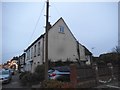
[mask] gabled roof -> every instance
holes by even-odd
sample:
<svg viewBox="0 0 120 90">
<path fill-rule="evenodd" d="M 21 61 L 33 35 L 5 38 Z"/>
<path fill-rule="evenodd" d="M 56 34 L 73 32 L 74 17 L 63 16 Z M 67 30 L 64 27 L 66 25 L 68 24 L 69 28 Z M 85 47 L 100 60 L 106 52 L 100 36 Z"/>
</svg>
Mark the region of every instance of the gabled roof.
<svg viewBox="0 0 120 90">
<path fill-rule="evenodd" d="M 29 49 L 38 41 L 42 38 L 43 38 L 43 37 L 45 33 L 43 34 L 34 41 L 26 50 L 23 51 L 25 52 Z"/>
<path fill-rule="evenodd" d="M 49 22 L 49 28 L 48 33 L 52 28 L 53 27 L 61 20 L 62 20 L 67 27 L 70 32 L 75 39 L 76 41 L 76 39 L 70 30 L 65 22 L 62 17 L 59 19 L 51 26 Z M 43 34 L 34 41 L 25 51 L 24 49 L 25 52 L 29 49 L 38 41 L 42 38 L 43 38 L 46 33 Z"/>
<path fill-rule="evenodd" d="M 59 19 L 51 26 L 49 22 L 49 27 L 50 25 L 48 32 L 53 28 L 51 27 L 53 27 L 61 20 L 62 20 L 68 29 L 71 34 L 75 40 L 76 42 L 77 40 L 74 36 L 72 32 L 71 32 L 69 28 L 62 17 Z M 25 51 L 25 52 L 29 49 L 38 41 L 42 38 L 43 38 L 46 33 L 43 34 L 34 41 Z M 86 47 L 82 45 L 85 49 L 85 54 L 88 55 L 92 55 L 92 54 Z M 80 42 L 79 44 L 81 45 Z"/>
</svg>

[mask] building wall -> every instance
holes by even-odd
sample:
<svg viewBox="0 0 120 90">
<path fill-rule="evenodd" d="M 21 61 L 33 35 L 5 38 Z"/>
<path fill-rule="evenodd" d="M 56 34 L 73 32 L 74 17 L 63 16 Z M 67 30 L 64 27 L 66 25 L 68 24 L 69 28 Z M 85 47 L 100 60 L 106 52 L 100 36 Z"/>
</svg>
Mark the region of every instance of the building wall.
<svg viewBox="0 0 120 90">
<path fill-rule="evenodd" d="M 42 55 L 42 49 L 44 49 L 42 47 L 44 47 L 42 45 L 43 42 L 42 41 L 43 38 L 40 39 L 40 40 L 35 43 L 34 48 L 35 48 L 35 45 L 36 45 L 36 55 L 34 55 L 34 57 L 33 57 L 32 71 L 34 71 L 35 68 L 36 68 L 37 65 L 41 65 L 43 62 L 42 62 L 42 57 L 43 55 Z M 41 45 L 39 46 L 39 45 Z M 41 48 L 39 49 L 39 48 Z M 39 44 L 40 43 L 40 44 Z"/>
<path fill-rule="evenodd" d="M 19 56 L 19 61 L 20 65 L 24 65 L 25 61 L 25 54 L 21 54 L 23 55 Z"/>
<path fill-rule="evenodd" d="M 43 48 L 43 38 L 39 39 L 36 43 L 33 43 L 35 44 L 31 46 L 26 52 L 26 62 L 25 60 L 26 64 L 25 68 L 27 71 L 31 71 L 34 72 L 34 68 L 35 69 L 37 65 L 41 65 L 43 62 L 42 57 L 43 59 L 43 54 L 42 56 L 43 52 L 42 54 Z M 36 49 L 35 50 L 35 48 L 36 48 Z"/>
<path fill-rule="evenodd" d="M 48 59 L 54 61 L 63 60 L 61 61 L 66 61 L 68 59 L 72 61 L 78 61 L 75 59 L 78 59 L 77 47 L 77 43 L 75 38 L 63 20 L 64 19 L 59 19 L 57 23 L 52 26 L 52 27 L 48 32 Z M 30 71 L 34 72 L 35 69 L 37 65 L 43 64 L 44 61 L 45 63 L 45 33 L 44 36 L 38 40 L 28 49 L 27 48 L 26 55 L 26 61 L 25 59 L 26 64 L 25 67 L 26 71 Z M 80 60 L 86 60 L 85 53 L 85 48 L 80 44 L 79 45 L 80 56 Z M 40 41 L 40 55 L 38 55 L 39 47 L 38 49 L 39 45 L 38 44 Z M 36 55 L 35 52 L 35 46 L 36 48 Z"/>
<path fill-rule="evenodd" d="M 82 61 L 85 61 L 86 60 L 85 55 L 85 49 L 80 43 L 79 45 L 80 57 L 81 62 Z"/>
<path fill-rule="evenodd" d="M 19 57 L 19 65 L 18 63 L 19 67 L 19 71 L 26 71 L 24 70 L 25 60 L 25 53 L 24 53 L 20 56 Z"/>
<path fill-rule="evenodd" d="M 66 61 L 67 59 L 67 58 L 71 60 L 76 61 L 75 59 L 78 57 L 77 53 L 77 49 L 76 45 L 77 46 L 75 38 L 73 37 L 69 29 L 63 21 L 61 18 L 58 23 L 56 23 L 51 29 L 53 30 L 49 30 L 48 39 L 48 58 L 53 61 L 62 60 L 62 61 Z M 64 32 L 60 32 L 60 27 L 64 27 Z"/>
<path fill-rule="evenodd" d="M 91 63 L 91 56 L 90 55 L 86 55 L 87 62 L 85 63 L 88 65 L 92 64 Z"/>
</svg>

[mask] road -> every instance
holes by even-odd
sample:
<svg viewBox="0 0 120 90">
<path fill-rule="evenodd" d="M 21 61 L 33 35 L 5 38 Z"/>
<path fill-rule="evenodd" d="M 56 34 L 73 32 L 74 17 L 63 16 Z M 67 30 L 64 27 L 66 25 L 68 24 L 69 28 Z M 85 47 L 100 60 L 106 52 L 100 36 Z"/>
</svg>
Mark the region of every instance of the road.
<svg viewBox="0 0 120 90">
<path fill-rule="evenodd" d="M 23 86 L 20 84 L 19 75 L 18 73 L 14 75 L 13 74 L 11 82 L 6 84 L 3 84 L 2 86 L 2 90 L 7 89 L 15 89 L 15 90 L 19 88 L 19 89 L 26 90 L 31 90 L 30 87 Z M 109 83 L 103 84 L 101 84 L 96 87 L 93 87 L 99 89 L 97 90 L 102 90 L 102 88 L 111 88 L 115 89 L 120 90 L 120 81 L 116 80 Z M 36 86 L 35 85 L 35 87 L 36 87 Z M 0 87 L 0 89 L 1 89 L 1 88 Z"/>
<path fill-rule="evenodd" d="M 24 86 L 21 85 L 19 78 L 19 74 L 17 72 L 16 74 L 12 76 L 12 79 L 10 83 L 2 84 L 2 88 L 3 90 L 7 88 L 7 89 L 10 88 L 10 89 L 15 88 L 13 89 L 17 88 L 21 88 L 23 90 L 23 89 L 27 90 L 28 87 Z"/>
</svg>

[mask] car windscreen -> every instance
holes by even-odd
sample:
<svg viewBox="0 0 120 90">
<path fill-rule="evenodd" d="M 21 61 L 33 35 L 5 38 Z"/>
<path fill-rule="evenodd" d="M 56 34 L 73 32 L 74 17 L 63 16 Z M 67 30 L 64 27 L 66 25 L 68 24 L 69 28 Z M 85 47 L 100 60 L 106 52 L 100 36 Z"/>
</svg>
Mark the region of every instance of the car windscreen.
<svg viewBox="0 0 120 90">
<path fill-rule="evenodd" d="M 61 72 L 70 72 L 70 68 L 67 66 L 64 66 L 60 67 L 55 67 L 52 69 L 60 71 Z"/>
<path fill-rule="evenodd" d="M 48 69 L 48 73 L 50 73 L 54 72 L 54 69 L 50 69 L 49 71 Z"/>
<path fill-rule="evenodd" d="M 9 71 L 5 70 L 4 71 L 0 71 L 0 75 L 5 75 L 9 74 Z"/>
</svg>

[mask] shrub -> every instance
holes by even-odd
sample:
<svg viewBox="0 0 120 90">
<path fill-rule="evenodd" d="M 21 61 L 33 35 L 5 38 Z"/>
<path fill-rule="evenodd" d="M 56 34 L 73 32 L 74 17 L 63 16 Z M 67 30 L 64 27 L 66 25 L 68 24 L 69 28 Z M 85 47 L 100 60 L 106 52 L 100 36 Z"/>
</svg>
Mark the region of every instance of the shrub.
<svg viewBox="0 0 120 90">
<path fill-rule="evenodd" d="M 39 82 L 38 77 L 41 77 L 37 75 L 39 74 L 35 73 L 29 73 L 31 72 L 27 73 L 21 78 L 21 84 L 24 85 L 31 84 L 29 85 L 34 84 L 35 84 Z"/>
<path fill-rule="evenodd" d="M 62 87 L 64 83 L 56 80 L 47 80 L 49 81 L 44 81 L 41 83 L 41 87 L 44 88 L 62 88 Z"/>
<path fill-rule="evenodd" d="M 21 81 L 22 85 L 26 85 L 27 83 L 31 83 L 32 81 L 32 76 L 31 78 L 32 75 L 33 74 L 29 72 L 25 74 L 21 79 Z"/>
<path fill-rule="evenodd" d="M 28 84 L 35 84 L 44 80 L 44 75 L 45 77 L 44 72 L 44 65 L 39 65 L 35 68 L 35 72 L 33 73 L 29 72 L 25 72 L 21 73 L 22 74 L 18 77 L 21 79 L 21 84 L 25 85 Z"/>
<path fill-rule="evenodd" d="M 62 87 L 63 88 L 73 88 L 73 84 L 71 83 L 64 83 Z"/>
<path fill-rule="evenodd" d="M 45 76 L 45 66 L 43 65 L 38 65 L 35 69 L 34 75 L 35 73 L 36 75 L 37 80 L 42 81 L 44 80 Z"/>
<path fill-rule="evenodd" d="M 31 72 L 26 71 L 24 72 L 23 72 L 19 75 L 19 79 L 23 79 L 21 78 L 26 74 Z"/>
</svg>

